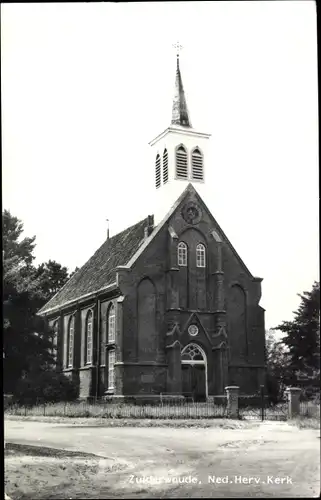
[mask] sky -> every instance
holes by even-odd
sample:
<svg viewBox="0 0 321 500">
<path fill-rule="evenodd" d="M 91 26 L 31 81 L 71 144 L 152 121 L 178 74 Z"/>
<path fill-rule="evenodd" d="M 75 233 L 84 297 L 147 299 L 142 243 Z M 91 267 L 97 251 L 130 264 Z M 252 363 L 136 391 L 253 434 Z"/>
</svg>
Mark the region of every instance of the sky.
<svg viewBox="0 0 321 500">
<path fill-rule="evenodd" d="M 206 164 L 206 204 L 252 274 L 263 278 L 261 304 L 266 310 L 266 329 L 274 327 L 284 320 L 291 320 L 300 302 L 297 294 L 310 289 L 319 276 L 318 110 L 316 10 L 315 1 L 227 2 L 81 3 L 1 4 L 2 185 L 3 207 L 23 221 L 26 236 L 36 235 L 36 264 L 53 259 L 72 270 L 84 264 L 105 240 L 108 217 L 111 236 L 153 212 L 154 180 L 154 160 L 148 143 L 170 124 L 175 77 L 176 55 L 172 46 L 177 40 L 182 44 L 181 69 L 191 121 L 195 129 L 212 135 Z"/>
</svg>

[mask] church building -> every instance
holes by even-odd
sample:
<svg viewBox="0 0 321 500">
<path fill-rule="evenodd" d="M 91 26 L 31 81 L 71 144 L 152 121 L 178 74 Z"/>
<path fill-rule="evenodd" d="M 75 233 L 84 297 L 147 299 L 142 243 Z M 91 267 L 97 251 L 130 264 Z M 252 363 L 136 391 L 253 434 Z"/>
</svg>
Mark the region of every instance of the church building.
<svg viewBox="0 0 321 500">
<path fill-rule="evenodd" d="M 210 135 L 194 129 L 191 124 L 183 86 L 178 53 L 171 125 L 150 142 L 155 173 L 155 200 L 154 213 L 107 240 L 85 264 L 38 313 L 46 317 L 55 334 L 58 367 L 79 386 L 79 398 L 100 397 L 115 400 L 157 400 L 164 397 L 181 399 L 191 397 L 196 401 L 203 401 L 224 393 L 227 385 L 238 385 L 242 394 L 254 394 L 265 381 L 265 339 L 264 310 L 260 305 L 262 279 L 252 275 L 208 209 L 199 193 L 206 183 L 207 149 Z"/>
</svg>

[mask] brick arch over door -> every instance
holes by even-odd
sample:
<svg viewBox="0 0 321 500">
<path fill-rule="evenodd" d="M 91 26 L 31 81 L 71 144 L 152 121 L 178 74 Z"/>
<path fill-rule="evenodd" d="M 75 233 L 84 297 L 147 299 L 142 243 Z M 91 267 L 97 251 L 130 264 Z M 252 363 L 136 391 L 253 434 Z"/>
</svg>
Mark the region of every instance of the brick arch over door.
<svg viewBox="0 0 321 500">
<path fill-rule="evenodd" d="M 231 361 L 234 362 L 244 361 L 247 356 L 247 325 L 246 302 L 246 295 L 244 289 L 238 284 L 234 284 L 229 288 L 228 295 L 228 324 L 229 326 L 228 333 L 230 349 Z"/>
<path fill-rule="evenodd" d="M 138 325 L 137 323 L 138 345 L 138 361 L 156 361 L 157 357 L 158 340 L 156 322 L 156 289 L 154 283 L 148 278 L 144 278 L 139 284 L 137 290 L 137 317 Z"/>
<path fill-rule="evenodd" d="M 208 300 L 207 296 L 208 292 L 208 251 L 207 242 L 202 232 L 194 228 L 189 228 L 182 233 L 179 238 L 179 242 L 183 241 L 186 243 L 188 251 L 187 266 L 183 267 L 179 266 L 180 307 L 198 310 L 206 310 Z M 196 249 L 199 244 L 204 245 L 206 263 L 205 267 L 197 267 L 197 254 Z"/>
</svg>

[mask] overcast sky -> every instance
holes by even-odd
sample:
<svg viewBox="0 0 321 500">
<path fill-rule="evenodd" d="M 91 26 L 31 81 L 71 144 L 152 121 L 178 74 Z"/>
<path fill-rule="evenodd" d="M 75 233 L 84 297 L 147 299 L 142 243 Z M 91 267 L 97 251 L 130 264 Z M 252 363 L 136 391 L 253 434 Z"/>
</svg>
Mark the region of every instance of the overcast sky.
<svg viewBox="0 0 321 500">
<path fill-rule="evenodd" d="M 36 257 L 38 263 L 52 259 L 72 269 L 82 265 L 105 240 L 107 217 L 112 235 L 153 212 L 154 162 L 148 142 L 170 124 L 176 62 L 172 44 L 179 40 L 182 45 L 181 68 L 191 120 L 195 129 L 212 134 L 206 174 L 207 194 L 204 201 L 253 275 L 263 277 L 261 305 L 266 309 L 266 327 L 270 328 L 283 320 L 290 320 L 300 301 L 296 294 L 310 288 L 319 275 L 317 51 L 315 2 L 310 1 L 236 2 L 2 4 L 1 9 L 1 29 L 3 206 L 23 221 L 26 236 L 36 235 Z"/>
</svg>

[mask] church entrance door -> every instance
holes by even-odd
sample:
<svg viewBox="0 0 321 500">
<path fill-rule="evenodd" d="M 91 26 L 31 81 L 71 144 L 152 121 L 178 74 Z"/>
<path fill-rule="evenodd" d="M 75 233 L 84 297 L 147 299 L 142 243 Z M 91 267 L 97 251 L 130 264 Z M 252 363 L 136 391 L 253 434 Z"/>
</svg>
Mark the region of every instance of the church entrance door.
<svg viewBox="0 0 321 500">
<path fill-rule="evenodd" d="M 207 397 L 207 362 L 205 352 L 196 344 L 188 344 L 182 351 L 181 355 L 182 371 L 182 383 L 183 395 L 187 397 L 192 397 L 194 401 L 205 401 Z"/>
</svg>

